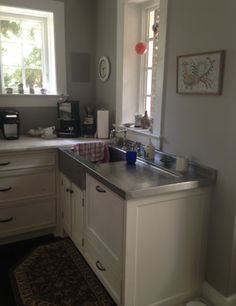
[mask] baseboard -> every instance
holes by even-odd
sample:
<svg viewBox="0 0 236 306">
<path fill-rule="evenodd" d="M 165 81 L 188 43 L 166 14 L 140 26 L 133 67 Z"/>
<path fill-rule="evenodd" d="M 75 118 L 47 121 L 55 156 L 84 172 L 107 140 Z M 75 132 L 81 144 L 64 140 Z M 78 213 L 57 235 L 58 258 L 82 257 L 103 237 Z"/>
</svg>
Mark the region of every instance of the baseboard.
<svg viewBox="0 0 236 306">
<path fill-rule="evenodd" d="M 209 283 L 205 282 L 204 282 L 202 286 L 202 294 L 204 298 L 208 301 L 214 306 L 235 306 L 236 304 L 236 294 L 232 296 L 228 297 L 223 296 L 223 295 L 210 285 Z"/>
</svg>

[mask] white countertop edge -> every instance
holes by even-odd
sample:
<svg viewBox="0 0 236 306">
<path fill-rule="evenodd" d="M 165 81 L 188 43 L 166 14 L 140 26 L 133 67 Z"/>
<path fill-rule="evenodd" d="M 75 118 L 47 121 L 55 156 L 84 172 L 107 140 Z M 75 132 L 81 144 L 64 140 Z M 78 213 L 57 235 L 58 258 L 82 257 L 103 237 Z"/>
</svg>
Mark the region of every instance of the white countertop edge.
<svg viewBox="0 0 236 306">
<path fill-rule="evenodd" d="M 108 139 L 83 138 L 82 137 L 76 138 L 63 138 L 45 139 L 38 137 L 32 137 L 24 135 L 22 135 L 16 140 L 10 140 L 0 139 L 0 153 L 12 152 L 29 151 L 34 150 L 55 149 L 61 147 L 73 146 L 74 145 L 79 143 L 92 142 L 108 141 Z"/>
</svg>

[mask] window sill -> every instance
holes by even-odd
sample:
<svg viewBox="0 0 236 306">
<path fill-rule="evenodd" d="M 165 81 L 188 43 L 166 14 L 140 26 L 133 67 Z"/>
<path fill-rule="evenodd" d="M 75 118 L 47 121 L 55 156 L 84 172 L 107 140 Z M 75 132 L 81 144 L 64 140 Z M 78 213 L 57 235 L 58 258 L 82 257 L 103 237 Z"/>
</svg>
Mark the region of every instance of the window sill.
<svg viewBox="0 0 236 306">
<path fill-rule="evenodd" d="M 131 127 L 127 128 L 128 131 L 142 135 L 147 136 L 148 136 L 155 139 L 159 139 L 161 138 L 160 136 L 149 131 L 149 129 L 144 129 L 135 127 L 131 128 L 133 127 Z"/>
<path fill-rule="evenodd" d="M 43 94 L 2 94 L 4 95 L 0 95 L 0 107 L 11 107 L 15 108 L 28 107 L 55 107 L 57 106 L 57 102 L 59 98 L 59 95 L 51 94 L 41 95 Z"/>
<path fill-rule="evenodd" d="M 38 97 L 48 97 L 46 96 L 53 97 L 58 97 L 61 95 L 59 94 L 49 94 L 51 93 L 47 94 L 31 94 L 27 93 L 21 94 L 16 93 L 12 94 L 0 94 L 0 98 L 1 96 L 6 97 L 35 97 L 33 96 Z"/>
<path fill-rule="evenodd" d="M 151 133 L 148 129 L 136 128 L 129 128 L 131 127 L 127 128 L 127 139 L 129 139 L 133 141 L 140 142 L 144 145 L 148 144 L 149 143 L 149 139 L 151 139 L 152 142 L 155 147 L 155 148 L 160 149 L 160 144 L 161 136 L 156 134 Z"/>
</svg>

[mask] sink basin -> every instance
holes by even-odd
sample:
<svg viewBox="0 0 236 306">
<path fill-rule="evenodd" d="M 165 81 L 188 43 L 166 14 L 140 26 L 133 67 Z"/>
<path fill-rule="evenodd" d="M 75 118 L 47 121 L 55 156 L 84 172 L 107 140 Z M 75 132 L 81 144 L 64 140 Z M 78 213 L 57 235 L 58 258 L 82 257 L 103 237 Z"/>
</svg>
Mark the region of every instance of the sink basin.
<svg viewBox="0 0 236 306">
<path fill-rule="evenodd" d="M 63 148 L 59 150 L 59 169 L 79 187 L 82 189 L 85 189 L 85 174 L 86 172 L 84 168 L 81 164 L 77 162 L 77 158 L 79 161 L 79 155 L 75 152 L 74 152 L 72 148 Z M 108 162 L 115 162 L 122 161 L 126 160 L 126 152 L 125 152 L 120 149 L 110 146 L 108 146 L 109 150 L 110 157 L 110 161 Z"/>
<path fill-rule="evenodd" d="M 110 146 L 109 147 L 109 152 L 110 158 L 109 162 L 113 162 L 124 161 L 126 160 L 126 152 L 123 151 L 117 148 Z"/>
</svg>

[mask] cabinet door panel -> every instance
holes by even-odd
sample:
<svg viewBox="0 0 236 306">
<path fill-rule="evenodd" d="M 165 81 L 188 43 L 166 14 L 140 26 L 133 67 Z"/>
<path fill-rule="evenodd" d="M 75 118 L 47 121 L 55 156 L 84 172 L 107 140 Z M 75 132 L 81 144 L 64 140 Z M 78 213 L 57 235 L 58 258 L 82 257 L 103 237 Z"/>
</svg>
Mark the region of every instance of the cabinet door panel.
<svg viewBox="0 0 236 306">
<path fill-rule="evenodd" d="M 44 169 L 40 169 L 28 170 L 21 173 L 20 171 L 16 173 L 6 173 L 5 176 L 0 176 L 0 202 L 10 201 L 31 198 L 38 196 L 49 196 L 55 194 L 55 172 L 53 168 L 46 168 Z"/>
<path fill-rule="evenodd" d="M 120 273 L 121 266 L 123 235 L 123 200 L 102 184 L 87 174 L 86 189 L 86 233 L 88 237 L 98 251 L 106 261 L 106 262 L 117 274 Z"/>
<path fill-rule="evenodd" d="M 90 242 L 89 239 L 86 243 L 87 253 L 85 257 L 91 267 L 95 273 L 101 281 L 112 297 L 117 304 L 119 305 L 121 298 L 121 292 L 122 288 L 121 283 L 121 278 L 113 273 L 113 271 L 109 269 L 109 267 L 105 264 L 103 259 L 96 250 Z"/>
<path fill-rule="evenodd" d="M 0 207 L 0 237 L 7 237 L 8 235 L 19 234 L 34 230 L 55 226 L 56 222 L 56 206 L 55 199 L 49 199 L 47 200 L 31 200 L 27 202 L 19 202 L 16 204 L 9 203 L 9 205 Z"/>
<path fill-rule="evenodd" d="M 83 247 L 83 221 L 84 217 L 83 200 L 83 191 L 74 184 L 72 182 L 72 187 L 73 193 L 71 199 L 72 203 L 72 239 L 76 246 L 80 249 Z"/>
<path fill-rule="evenodd" d="M 63 215 L 63 227 L 69 236 L 71 236 L 72 227 L 71 216 L 71 192 L 70 194 L 71 187 L 71 183 L 63 174 L 62 176 L 62 184 L 61 199 Z"/>
<path fill-rule="evenodd" d="M 42 151 L 37 151 L 39 152 L 22 153 L 18 152 L 17 154 L 15 153 L 0 154 L 0 172 L 2 171 L 19 169 L 32 168 L 46 166 L 55 165 L 55 153 L 51 151 L 52 152 Z"/>
</svg>

